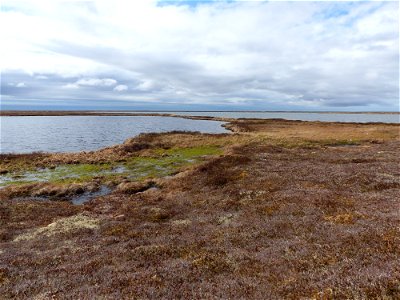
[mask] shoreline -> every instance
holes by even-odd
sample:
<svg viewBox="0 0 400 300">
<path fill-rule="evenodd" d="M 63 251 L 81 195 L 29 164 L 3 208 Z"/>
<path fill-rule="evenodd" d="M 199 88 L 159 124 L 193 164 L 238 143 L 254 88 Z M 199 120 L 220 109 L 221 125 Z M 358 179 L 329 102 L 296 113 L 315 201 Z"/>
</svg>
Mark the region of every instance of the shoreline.
<svg viewBox="0 0 400 300">
<path fill-rule="evenodd" d="M 0 155 L 0 179 L 11 180 L 0 191 L 0 293 L 7 298 L 47 295 L 54 290 L 68 298 L 81 298 L 85 296 L 79 287 L 86 286 L 94 297 L 106 297 L 118 286 L 118 297 L 162 298 L 166 289 L 171 291 L 170 298 L 178 298 L 183 294 L 193 298 L 204 298 L 206 294 L 194 294 L 196 290 L 213 291 L 242 298 L 258 298 L 264 291 L 278 299 L 293 298 L 294 293 L 310 299 L 323 292 L 336 298 L 377 298 L 383 295 L 400 295 L 398 274 L 393 271 L 400 267 L 398 230 L 400 222 L 399 207 L 399 124 L 361 124 L 268 120 L 236 119 L 227 124 L 234 133 L 214 134 L 179 132 L 142 134 L 117 145 L 90 152 L 62 153 L 39 153 Z M 222 278 L 246 288 L 232 291 L 232 287 L 221 283 Z"/>
<path fill-rule="evenodd" d="M 386 122 L 360 122 L 328 121 L 313 120 L 312 121 L 296 119 L 296 120 L 281 118 L 233 118 L 227 117 L 205 116 L 197 116 L 183 115 L 168 113 L 138 113 L 116 112 L 115 113 L 109 112 L 103 112 L 99 111 L 95 112 L 91 111 L 0 111 L 0 117 L 33 116 L 108 116 L 141 117 L 170 117 L 194 120 L 201 120 L 225 122 L 228 124 L 221 125 L 231 131 L 231 129 L 225 126 L 224 126 L 236 121 L 250 122 L 255 121 L 263 122 L 264 121 L 278 121 L 293 122 L 333 124 L 367 124 L 376 124 L 399 125 L 400 123 Z M 400 113 L 379 113 L 380 115 L 385 114 L 391 115 Z M 347 115 L 352 113 L 343 113 Z M 358 114 L 364 114 L 363 112 Z"/>
<path fill-rule="evenodd" d="M 368 122 L 339 122 L 317 121 L 291 120 L 276 118 L 278 119 L 236 118 L 210 117 L 206 116 L 191 116 L 168 114 L 148 114 L 142 115 L 127 115 L 130 116 L 152 116 L 167 117 L 180 118 L 194 120 L 200 120 L 224 122 L 221 126 L 229 132 L 223 133 L 198 133 L 202 135 L 211 135 L 216 136 L 230 134 L 250 133 L 254 130 L 248 127 L 255 126 L 259 124 L 270 126 L 293 126 L 297 125 L 314 126 L 320 126 L 325 127 L 334 126 L 379 126 L 398 127 L 400 130 L 400 123 Z M 51 154 L 59 154 L 63 155 L 85 153 L 89 153 L 101 151 L 105 149 L 115 148 L 124 144 L 129 140 L 133 140 L 141 135 L 154 135 L 173 134 L 176 132 L 187 134 L 197 134 L 197 131 L 181 131 L 171 131 L 162 133 L 158 132 L 141 133 L 135 136 L 127 137 L 122 143 L 118 143 L 93 150 L 84 150 L 69 152 L 48 152 L 44 151 L 22 152 L 0 152 L 0 157 L 8 155 L 28 155 L 36 153 Z M 64 116 L 92 116 L 94 115 L 88 114 L 77 115 L 61 115 Z M 100 114 L 97 116 L 110 116 L 107 114 Z M 22 115 L 26 117 L 31 115 Z M 113 113 L 111 116 L 115 116 Z"/>
<path fill-rule="evenodd" d="M 289 138 L 295 141 L 304 139 L 306 137 L 301 137 L 301 127 L 307 132 L 305 134 L 311 142 L 313 139 L 308 130 L 318 128 L 324 132 L 327 130 L 340 131 L 337 133 L 333 133 L 331 138 L 327 138 L 321 145 L 330 143 L 335 144 L 335 141 L 341 141 L 340 130 L 347 130 L 351 128 L 356 132 L 355 135 L 362 135 L 363 138 L 354 140 L 356 144 L 375 141 L 374 136 L 365 135 L 363 131 L 369 128 L 375 128 L 387 131 L 400 130 L 400 123 L 394 123 L 370 122 L 369 123 L 349 122 L 334 122 L 312 121 L 277 119 L 262 119 L 207 117 L 196 116 L 165 115 L 144 115 L 147 116 L 155 116 L 202 120 L 224 122 L 221 126 L 228 131 L 224 133 L 203 133 L 196 131 L 179 131 L 157 132 L 141 133 L 137 135 L 128 137 L 122 142 L 103 147 L 93 150 L 85 150 L 66 152 L 51 152 L 41 151 L 0 153 L 0 158 L 10 156 L 12 157 L 17 156 L 26 157 L 38 155 L 50 156 L 72 157 L 90 155 L 94 155 L 105 152 L 112 152 L 137 141 L 145 140 L 149 137 L 158 138 L 177 135 L 190 136 L 211 137 L 217 139 L 232 135 L 244 136 L 242 135 L 258 135 L 270 130 L 273 137 L 273 139 L 288 139 L 284 136 L 281 138 L 278 131 L 284 132 L 291 128 L 300 127 L 295 131 L 298 133 Z M 353 144 L 353 138 L 347 141 Z M 189 142 L 185 147 L 191 147 Z M 392 138 L 383 138 L 386 140 Z M 396 133 L 399 135 L 400 131 Z"/>
<path fill-rule="evenodd" d="M 0 110 L 0 116 L 45 116 L 43 115 L 53 116 L 88 115 L 136 115 L 150 115 L 148 116 L 157 115 L 179 115 L 174 113 L 178 112 L 193 113 L 249 113 L 273 113 L 308 114 L 357 114 L 400 115 L 400 112 L 388 111 L 364 112 L 360 111 L 354 112 L 317 111 L 266 111 L 262 110 L 258 111 L 254 110 L 237 110 L 231 111 L 227 110 L 223 111 L 217 110 L 211 110 L 207 111 L 203 110 L 194 111 L 184 110 L 129 110 L 123 111 L 125 110 Z"/>
</svg>

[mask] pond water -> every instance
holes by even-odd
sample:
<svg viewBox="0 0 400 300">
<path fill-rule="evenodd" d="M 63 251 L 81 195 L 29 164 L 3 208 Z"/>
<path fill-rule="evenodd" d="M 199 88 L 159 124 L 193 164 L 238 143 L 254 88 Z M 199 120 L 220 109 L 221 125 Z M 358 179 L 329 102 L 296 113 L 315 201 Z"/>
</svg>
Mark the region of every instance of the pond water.
<svg viewBox="0 0 400 300">
<path fill-rule="evenodd" d="M 164 111 L 154 112 L 148 111 L 149 112 L 142 111 L 140 112 L 130 112 L 133 113 L 169 113 L 178 115 L 193 116 L 207 116 L 216 117 L 239 118 L 259 118 L 263 119 L 280 118 L 290 120 L 316 121 L 335 122 L 358 122 L 363 123 L 372 122 L 395 123 L 400 123 L 400 114 L 396 113 L 334 113 L 312 112 L 238 112 L 223 111 L 213 112 L 206 112 L 194 111 L 190 112 L 186 111 Z M 130 113 L 126 111 L 119 111 L 122 113 Z"/>
<path fill-rule="evenodd" d="M 199 131 L 205 133 L 224 133 L 229 132 L 221 126 L 223 122 L 200 120 L 193 120 L 169 117 L 127 116 L 24 116 L 20 117 L 10 116 L 2 116 L 0 119 L 0 153 L 27 153 L 36 151 L 53 152 L 71 152 L 95 150 L 108 146 L 122 143 L 126 139 L 143 133 L 156 132 L 164 132 L 177 130 L 186 131 Z"/>
<path fill-rule="evenodd" d="M 71 199 L 71 202 L 75 205 L 80 205 L 85 203 L 97 197 L 104 196 L 110 193 L 111 193 L 111 189 L 106 186 L 102 185 L 99 190 L 95 192 L 89 193 L 91 192 L 86 192 L 81 195 L 76 196 Z"/>
</svg>

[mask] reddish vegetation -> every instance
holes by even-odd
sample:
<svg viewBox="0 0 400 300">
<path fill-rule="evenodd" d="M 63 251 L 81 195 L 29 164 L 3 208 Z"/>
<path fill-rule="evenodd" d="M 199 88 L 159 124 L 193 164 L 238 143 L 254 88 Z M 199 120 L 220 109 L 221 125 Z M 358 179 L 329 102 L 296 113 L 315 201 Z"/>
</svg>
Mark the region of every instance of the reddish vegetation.
<svg viewBox="0 0 400 300">
<path fill-rule="evenodd" d="M 234 144 L 224 155 L 174 177 L 157 180 L 157 189 L 144 189 L 142 185 L 123 186 L 110 195 L 98 198 L 82 206 L 74 206 L 65 202 L 45 202 L 5 200 L 0 202 L 0 294 L 4 298 L 38 299 L 61 298 L 133 298 L 148 299 L 160 298 L 173 299 L 177 298 L 326 299 L 400 299 L 400 166 L 398 126 L 380 125 L 350 125 L 271 121 L 260 121 L 256 124 L 236 121 L 237 130 L 246 126 L 248 134 L 201 139 L 202 135 L 180 136 L 179 141 L 185 143 L 192 139 L 199 143 L 231 138 Z M 173 138 L 159 134 L 153 141 L 172 143 Z M 338 140 L 333 127 L 342 138 Z"/>
</svg>

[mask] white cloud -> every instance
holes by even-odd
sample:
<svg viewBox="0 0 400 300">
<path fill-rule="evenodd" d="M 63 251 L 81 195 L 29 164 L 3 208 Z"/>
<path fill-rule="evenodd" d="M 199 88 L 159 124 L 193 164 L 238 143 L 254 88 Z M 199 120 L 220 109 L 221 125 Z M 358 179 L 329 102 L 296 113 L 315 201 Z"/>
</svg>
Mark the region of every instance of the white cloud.
<svg viewBox="0 0 400 300">
<path fill-rule="evenodd" d="M 145 80 L 143 81 L 135 87 L 135 91 L 136 90 L 144 92 L 150 91 L 158 87 L 156 83 L 152 80 Z"/>
<path fill-rule="evenodd" d="M 119 85 L 115 86 L 113 90 L 116 91 L 120 92 L 125 91 L 129 90 L 127 89 L 129 88 L 125 85 Z"/>
<path fill-rule="evenodd" d="M 97 78 L 89 78 L 85 79 L 81 79 L 76 82 L 77 85 L 84 86 L 103 86 L 107 87 L 116 85 L 117 83 L 118 82 L 114 79 L 108 78 L 101 79 Z"/>
<path fill-rule="evenodd" d="M 80 86 L 75 83 L 69 83 L 61 86 L 63 87 L 61 88 L 66 89 L 78 89 L 79 87 Z"/>
<path fill-rule="evenodd" d="M 15 85 L 17 88 L 23 88 L 27 87 L 25 83 L 24 82 L 20 82 Z"/>
<path fill-rule="evenodd" d="M 0 25 L 3 29 L 0 52 L 2 73 L 39 74 L 48 78 L 41 86 L 43 96 L 52 94 L 48 89 L 63 87 L 62 95 L 66 97 L 75 95 L 74 89 L 85 87 L 82 98 L 90 99 L 109 98 L 108 91 L 112 88 L 126 93 L 114 93 L 117 99 L 167 102 L 171 99 L 180 103 L 203 103 L 214 104 L 247 103 L 267 107 L 275 103 L 306 106 L 359 106 L 373 104 L 395 106 L 398 100 L 399 18 L 397 2 L 290 2 L 258 1 L 201 3 L 196 6 L 180 5 L 157 5 L 157 1 L 53 1 L 3 0 L 0 16 Z M 62 82 L 57 85 L 48 83 L 53 76 Z M 124 89 L 118 82 L 122 82 L 133 87 Z M 97 87 L 103 87 L 101 95 Z M 28 98 L 20 92 L 21 97 Z"/>
<path fill-rule="evenodd" d="M 109 78 L 82 78 L 84 79 L 80 79 L 73 83 L 69 83 L 62 85 L 63 90 L 64 89 L 77 89 L 80 87 L 111 87 L 116 85 L 117 84 L 117 80 Z"/>
</svg>

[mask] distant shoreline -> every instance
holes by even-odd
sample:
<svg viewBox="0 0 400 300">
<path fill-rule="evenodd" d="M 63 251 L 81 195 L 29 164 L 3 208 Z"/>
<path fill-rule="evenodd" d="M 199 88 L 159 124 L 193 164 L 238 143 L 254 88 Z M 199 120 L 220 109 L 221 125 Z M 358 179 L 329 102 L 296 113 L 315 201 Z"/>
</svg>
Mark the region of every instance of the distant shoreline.
<svg viewBox="0 0 400 300">
<path fill-rule="evenodd" d="M 177 116 L 173 113 L 185 112 L 184 113 L 261 113 L 273 113 L 314 114 L 365 114 L 388 115 L 400 115 L 400 112 L 350 112 L 318 111 L 259 111 L 237 110 L 233 111 L 211 110 L 209 111 L 201 110 L 194 111 L 184 110 L 116 110 L 0 110 L 0 116 L 75 116 L 87 116 L 91 115 L 100 116 L 136 116 L 134 115 L 142 116 Z"/>
</svg>

